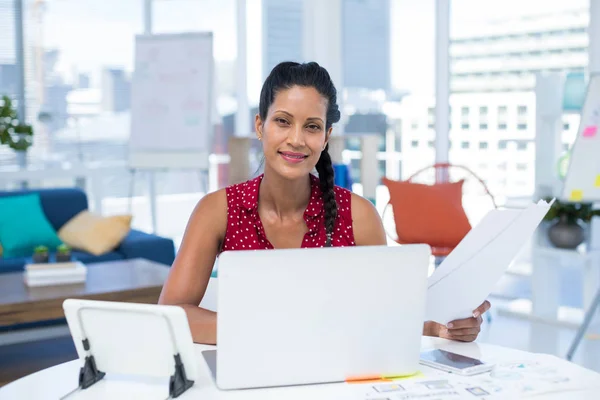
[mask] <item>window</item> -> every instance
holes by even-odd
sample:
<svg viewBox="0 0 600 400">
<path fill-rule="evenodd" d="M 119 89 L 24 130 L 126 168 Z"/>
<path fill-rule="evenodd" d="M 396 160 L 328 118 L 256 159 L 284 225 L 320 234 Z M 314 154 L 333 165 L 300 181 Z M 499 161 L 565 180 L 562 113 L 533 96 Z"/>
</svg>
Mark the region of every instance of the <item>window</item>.
<svg viewBox="0 0 600 400">
<path fill-rule="evenodd" d="M 418 128 L 418 123 L 417 121 L 413 121 L 411 124 L 411 129 L 413 130 L 417 130 Z"/>
<path fill-rule="evenodd" d="M 500 141 L 498 144 L 498 149 L 502 150 L 507 149 L 507 146 L 508 142 L 506 141 Z"/>
<path fill-rule="evenodd" d="M 434 123 L 429 123 L 428 125 L 428 129 L 434 129 Z"/>
<path fill-rule="evenodd" d="M 527 106 L 521 105 L 519 107 L 518 105 L 517 111 L 518 115 L 522 116 L 527 115 Z"/>
<path fill-rule="evenodd" d="M 479 109 L 479 114 L 483 116 L 483 115 L 487 115 L 488 113 L 488 107 L 486 106 L 481 106 Z"/>
<path fill-rule="evenodd" d="M 523 171 L 527 170 L 527 164 L 523 163 L 517 163 L 516 167 L 518 171 Z"/>
<path fill-rule="evenodd" d="M 505 162 L 498 165 L 498 167 L 499 169 L 504 171 L 505 170 L 507 169 L 507 163 Z"/>
<path fill-rule="evenodd" d="M 501 116 L 507 115 L 508 109 L 508 107 L 506 106 L 499 106 L 498 109 L 498 115 Z"/>
<path fill-rule="evenodd" d="M 469 116 L 469 111 L 470 111 L 468 107 L 462 107 L 461 110 L 461 115 L 464 116 Z"/>
<path fill-rule="evenodd" d="M 563 146 L 563 150 L 565 151 L 569 151 L 570 145 L 568 143 L 564 143 Z"/>
<path fill-rule="evenodd" d="M 519 150 L 525 150 L 527 149 L 527 145 L 528 143 L 524 141 L 520 141 L 519 143 L 518 141 L 517 148 Z"/>
<path fill-rule="evenodd" d="M 470 127 L 469 123 L 462 123 L 461 125 L 461 129 L 466 130 L 468 130 Z"/>
<path fill-rule="evenodd" d="M 564 131 L 568 131 L 570 128 L 570 124 L 565 122 L 564 124 L 563 122 L 563 129 Z"/>
<path fill-rule="evenodd" d="M 470 145 L 470 143 L 466 141 L 463 141 L 461 144 L 461 148 L 464 149 L 469 149 Z"/>
<path fill-rule="evenodd" d="M 479 126 L 480 130 L 487 130 L 488 128 L 488 124 L 486 123 L 480 123 Z"/>
<path fill-rule="evenodd" d="M 498 129 L 501 130 L 506 130 L 507 128 L 507 124 L 505 123 L 499 123 L 498 125 Z"/>
<path fill-rule="evenodd" d="M 435 111 L 433 107 L 429 107 L 428 110 L 428 114 L 431 118 L 432 117 L 435 115 Z"/>
<path fill-rule="evenodd" d="M 433 141 L 429 141 L 428 144 L 429 147 L 432 148 L 434 147 L 434 143 Z"/>
<path fill-rule="evenodd" d="M 411 141 L 411 147 L 416 148 L 418 147 L 419 143 L 419 141 L 415 140 L 413 141 Z"/>
<path fill-rule="evenodd" d="M 480 142 L 479 145 L 479 149 L 484 150 L 488 148 L 488 142 Z"/>
<path fill-rule="evenodd" d="M 520 130 L 526 130 L 527 128 L 527 124 L 525 123 L 521 123 L 517 124 L 517 129 Z"/>
</svg>

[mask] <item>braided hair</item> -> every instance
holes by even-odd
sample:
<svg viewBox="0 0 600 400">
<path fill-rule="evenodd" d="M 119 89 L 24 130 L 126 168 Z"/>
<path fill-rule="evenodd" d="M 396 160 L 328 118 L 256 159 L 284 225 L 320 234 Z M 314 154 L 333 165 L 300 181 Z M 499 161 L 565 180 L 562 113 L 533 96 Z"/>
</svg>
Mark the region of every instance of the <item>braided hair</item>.
<svg viewBox="0 0 600 400">
<path fill-rule="evenodd" d="M 314 62 L 301 64 L 294 62 L 283 62 L 275 66 L 265 81 L 260 94 L 259 113 L 261 120 L 266 120 L 269 108 L 273 102 L 277 93 L 282 90 L 289 89 L 294 86 L 312 87 L 328 100 L 325 125 L 327 131 L 332 125 L 340 120 L 340 112 L 337 103 L 337 91 L 326 69 Z M 325 212 L 326 247 L 332 247 L 332 237 L 338 212 L 334 187 L 334 171 L 327 145 L 321 154 L 316 166 L 319 177 Z"/>
</svg>

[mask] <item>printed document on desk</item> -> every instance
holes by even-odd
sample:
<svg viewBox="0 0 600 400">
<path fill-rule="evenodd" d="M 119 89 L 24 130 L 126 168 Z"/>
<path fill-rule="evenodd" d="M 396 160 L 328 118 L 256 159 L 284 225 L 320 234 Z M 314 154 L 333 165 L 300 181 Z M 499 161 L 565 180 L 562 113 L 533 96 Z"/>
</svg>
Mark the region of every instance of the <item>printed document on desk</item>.
<svg viewBox="0 0 600 400">
<path fill-rule="evenodd" d="M 524 245 L 530 238 L 552 205 L 542 200 L 522 210 L 509 209 L 493 210 L 485 216 L 481 222 L 469 232 L 455 249 L 434 272 L 429 279 L 428 284 L 426 318 L 444 325 L 453 320 L 471 317 L 473 311 L 487 298 L 505 271 Z"/>
<path fill-rule="evenodd" d="M 569 393 L 585 390 L 590 391 L 600 389 L 600 384 L 597 373 L 584 369 L 577 365 L 569 363 L 552 356 L 539 354 L 534 357 L 497 364 L 492 371 L 477 375 L 468 377 L 432 370 L 427 370 L 424 378 L 408 378 L 386 382 L 376 382 L 368 384 L 363 384 L 365 393 L 364 400 L 379 400 L 383 399 L 396 400 L 437 399 L 441 400 L 466 399 L 509 399 L 538 398 L 544 395 L 556 393 L 565 393 L 564 398 L 570 398 Z"/>
</svg>

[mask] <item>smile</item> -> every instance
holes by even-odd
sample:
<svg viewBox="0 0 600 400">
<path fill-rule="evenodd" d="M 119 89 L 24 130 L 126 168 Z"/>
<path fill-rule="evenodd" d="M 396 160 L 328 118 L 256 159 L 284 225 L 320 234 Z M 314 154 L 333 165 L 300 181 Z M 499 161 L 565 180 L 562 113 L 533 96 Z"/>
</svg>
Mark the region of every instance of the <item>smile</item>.
<svg viewBox="0 0 600 400">
<path fill-rule="evenodd" d="M 282 157 L 282 158 L 288 162 L 293 163 L 299 163 L 305 160 L 308 156 L 304 154 L 300 153 L 288 152 L 278 152 Z"/>
</svg>

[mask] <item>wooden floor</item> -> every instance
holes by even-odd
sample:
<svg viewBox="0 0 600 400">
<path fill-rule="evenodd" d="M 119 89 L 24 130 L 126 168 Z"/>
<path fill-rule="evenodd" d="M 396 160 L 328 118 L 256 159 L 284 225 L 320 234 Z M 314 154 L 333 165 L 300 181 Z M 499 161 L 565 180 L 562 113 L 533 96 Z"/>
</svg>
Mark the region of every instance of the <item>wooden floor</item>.
<svg viewBox="0 0 600 400">
<path fill-rule="evenodd" d="M 38 371 L 58 364 L 76 359 L 77 355 L 73 342 L 70 336 L 56 338 L 43 340 L 32 342 L 0 346 L 0 387 L 22 377 Z"/>
</svg>

